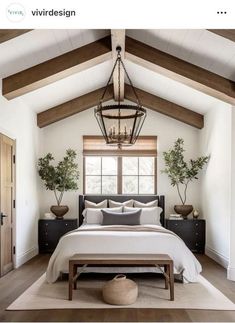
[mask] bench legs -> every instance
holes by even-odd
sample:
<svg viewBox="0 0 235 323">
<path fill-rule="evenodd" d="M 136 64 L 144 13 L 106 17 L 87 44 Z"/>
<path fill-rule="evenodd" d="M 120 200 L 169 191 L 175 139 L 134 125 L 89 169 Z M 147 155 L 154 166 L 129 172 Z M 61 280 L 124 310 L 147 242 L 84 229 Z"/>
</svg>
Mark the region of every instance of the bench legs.
<svg viewBox="0 0 235 323">
<path fill-rule="evenodd" d="M 72 300 L 73 289 L 76 290 L 77 288 L 77 279 L 76 281 L 77 273 L 77 266 L 74 264 L 69 264 L 69 292 L 68 299 L 71 300 Z"/>
<path fill-rule="evenodd" d="M 166 275 L 164 275 L 165 277 L 164 276 L 165 280 L 165 289 L 168 289 L 169 287 L 169 266 L 168 265 L 164 265 L 164 271 Z"/>
<path fill-rule="evenodd" d="M 70 300 L 72 300 L 73 286 L 73 281 L 74 265 L 70 263 L 69 264 L 69 290 L 68 295 L 69 293 L 68 298 Z"/>
<path fill-rule="evenodd" d="M 169 266 L 169 272 L 170 288 L 170 300 L 173 301 L 174 299 L 174 277 L 173 266 L 173 262 L 171 262 Z"/>
<path fill-rule="evenodd" d="M 88 265 L 83 265 L 82 270 L 81 268 L 80 272 L 77 272 L 77 269 L 79 265 L 75 264 L 69 263 L 69 292 L 68 299 L 71 300 L 72 300 L 72 297 L 73 289 L 76 290 L 77 288 L 77 280 L 80 275 L 86 267 Z"/>
<path fill-rule="evenodd" d="M 173 301 L 174 299 L 174 277 L 173 266 L 173 262 L 166 265 L 164 265 L 164 272 L 159 265 L 156 265 L 162 272 L 164 276 L 165 280 L 165 289 L 169 289 L 169 284 L 170 286 L 170 300 Z"/>
<path fill-rule="evenodd" d="M 83 270 L 87 265 L 84 265 L 82 269 L 78 274 L 77 271 L 77 265 L 70 262 L 69 263 L 69 282 L 68 299 L 71 300 L 72 300 L 73 289 L 77 290 L 77 279 Z M 173 301 L 174 299 L 174 277 L 173 266 L 173 262 L 170 263 L 164 266 L 164 271 L 162 271 L 164 275 L 165 279 L 165 289 L 169 289 L 169 284 L 170 286 L 170 300 Z M 161 269 L 159 265 L 156 265 L 157 267 Z"/>
</svg>

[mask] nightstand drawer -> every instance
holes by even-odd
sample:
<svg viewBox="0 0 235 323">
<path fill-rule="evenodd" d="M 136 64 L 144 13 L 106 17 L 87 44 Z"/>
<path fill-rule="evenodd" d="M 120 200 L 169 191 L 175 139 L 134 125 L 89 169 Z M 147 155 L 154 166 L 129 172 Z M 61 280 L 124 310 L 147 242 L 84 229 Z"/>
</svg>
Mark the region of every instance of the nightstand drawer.
<svg viewBox="0 0 235 323">
<path fill-rule="evenodd" d="M 39 252 L 42 253 L 48 253 L 53 252 L 56 247 L 56 244 L 52 242 L 46 241 L 41 241 L 39 245 Z"/>
<path fill-rule="evenodd" d="M 191 246 L 190 250 L 195 253 L 200 253 L 204 254 L 205 250 L 205 244 L 203 242 L 199 241 L 197 242 L 196 242 L 192 245 Z"/>
<path fill-rule="evenodd" d="M 196 220 L 192 219 L 182 220 L 177 220 L 167 219 L 166 222 L 166 228 L 172 231 L 178 235 L 185 243 L 189 249 L 193 252 L 202 253 L 204 253 L 205 245 L 205 220 L 201 219 Z"/>
<path fill-rule="evenodd" d="M 53 252 L 57 245 L 61 237 L 65 234 L 77 228 L 78 227 L 77 223 L 77 219 L 57 220 L 58 219 L 52 220 L 40 219 L 39 221 L 38 232 L 39 252 L 42 253 L 49 252 Z"/>
</svg>

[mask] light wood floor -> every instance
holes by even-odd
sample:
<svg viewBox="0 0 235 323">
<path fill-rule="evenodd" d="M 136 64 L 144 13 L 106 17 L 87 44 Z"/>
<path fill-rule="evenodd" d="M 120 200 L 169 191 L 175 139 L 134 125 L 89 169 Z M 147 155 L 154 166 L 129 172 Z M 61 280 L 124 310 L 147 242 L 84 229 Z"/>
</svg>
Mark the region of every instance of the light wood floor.
<svg viewBox="0 0 235 323">
<path fill-rule="evenodd" d="M 45 272 L 49 257 L 48 255 L 39 255 L 34 258 L 18 269 L 11 272 L 7 275 L 0 279 L 0 322 L 5 321 L 63 321 L 96 321 L 109 322 L 126 321 L 145 322 L 150 321 L 173 322 L 192 322 L 196 321 L 207 322 L 235 322 L 235 311 L 187 310 L 131 309 L 111 309 L 89 310 L 65 310 L 9 311 L 4 310 L 12 302 Z M 235 282 L 228 281 L 226 278 L 226 270 L 206 256 L 201 255 L 197 256 L 203 267 L 203 276 L 235 303 Z"/>
</svg>

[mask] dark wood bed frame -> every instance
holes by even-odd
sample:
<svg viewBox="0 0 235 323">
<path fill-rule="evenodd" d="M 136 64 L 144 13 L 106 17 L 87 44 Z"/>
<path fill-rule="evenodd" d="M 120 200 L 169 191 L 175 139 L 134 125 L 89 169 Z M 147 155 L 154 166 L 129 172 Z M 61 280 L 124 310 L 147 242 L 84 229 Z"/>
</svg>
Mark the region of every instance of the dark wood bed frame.
<svg viewBox="0 0 235 323">
<path fill-rule="evenodd" d="M 157 196 L 159 195 L 79 195 L 79 225 L 80 227 L 83 222 L 83 216 L 82 214 L 85 207 L 85 205 L 84 201 L 87 200 L 92 201 L 90 202 L 98 203 L 106 199 L 108 200 L 112 199 L 111 200 L 119 202 L 123 202 L 132 199 L 136 200 L 143 203 L 147 203 L 152 201 L 158 199 L 158 206 L 162 208 L 163 210 L 160 216 L 160 219 L 162 226 L 165 226 L 165 198 L 163 195 Z"/>
</svg>

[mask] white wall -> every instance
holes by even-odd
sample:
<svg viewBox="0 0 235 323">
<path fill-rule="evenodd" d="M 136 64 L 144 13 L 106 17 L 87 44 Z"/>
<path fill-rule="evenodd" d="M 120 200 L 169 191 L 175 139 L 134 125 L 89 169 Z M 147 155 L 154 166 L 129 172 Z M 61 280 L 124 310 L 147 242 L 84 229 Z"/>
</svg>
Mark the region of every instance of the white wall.
<svg viewBox="0 0 235 323">
<path fill-rule="evenodd" d="M 63 156 L 67 148 L 74 148 L 78 153 L 79 166 L 80 170 L 79 192 L 66 192 L 64 197 L 63 204 L 69 204 L 70 210 L 67 217 L 77 217 L 77 207 L 78 193 L 82 193 L 82 148 L 82 135 L 101 135 L 100 130 L 95 119 L 93 108 L 71 117 L 46 127 L 41 130 L 42 144 L 41 154 L 43 155 L 49 152 L 53 153 L 56 159 L 64 157 Z M 168 178 L 165 174 L 161 174 L 160 170 L 164 167 L 162 156 L 162 152 L 169 149 L 177 138 L 181 137 L 185 140 L 186 156 L 190 158 L 198 157 L 198 150 L 199 130 L 158 113 L 148 110 L 147 118 L 141 132 L 142 135 L 154 135 L 158 136 L 158 194 L 164 194 L 166 197 L 166 210 L 167 214 L 173 211 L 174 204 L 179 204 L 180 202 L 175 189 L 171 187 Z M 48 211 L 50 206 L 55 203 L 54 197 L 52 192 L 46 191 L 41 185 L 41 198 L 40 202 L 41 210 L 41 215 Z M 196 207 L 200 207 L 199 202 L 199 187 L 198 183 L 193 183 L 189 188 L 187 203 L 192 204 Z"/>
<path fill-rule="evenodd" d="M 228 265 L 229 253 L 229 238 L 230 226 L 229 228 L 231 209 L 231 107 L 227 104 L 218 101 L 218 105 L 213 107 L 204 117 L 205 124 L 204 128 L 201 132 L 200 136 L 201 148 L 201 154 L 210 155 L 210 159 L 207 168 L 203 171 L 203 175 L 201 181 L 201 195 L 203 215 L 206 220 L 206 253 L 215 260 L 225 267 Z"/>
<path fill-rule="evenodd" d="M 235 233 L 234 235 L 235 229 L 235 162 L 234 164 L 235 158 L 235 108 L 234 106 L 232 109 L 232 118 L 231 122 L 232 126 L 232 144 L 231 175 L 231 206 L 230 227 L 230 241 L 229 260 L 229 264 L 227 274 L 228 279 L 235 281 Z"/>
<path fill-rule="evenodd" d="M 38 138 L 38 130 L 36 126 L 36 114 L 18 100 L 8 101 L 0 95 L 0 132 L 16 140 L 16 265 L 19 266 L 36 254 L 38 249 L 37 234 L 37 221 L 39 213 L 37 182 L 38 180 L 36 169 Z"/>
</svg>

